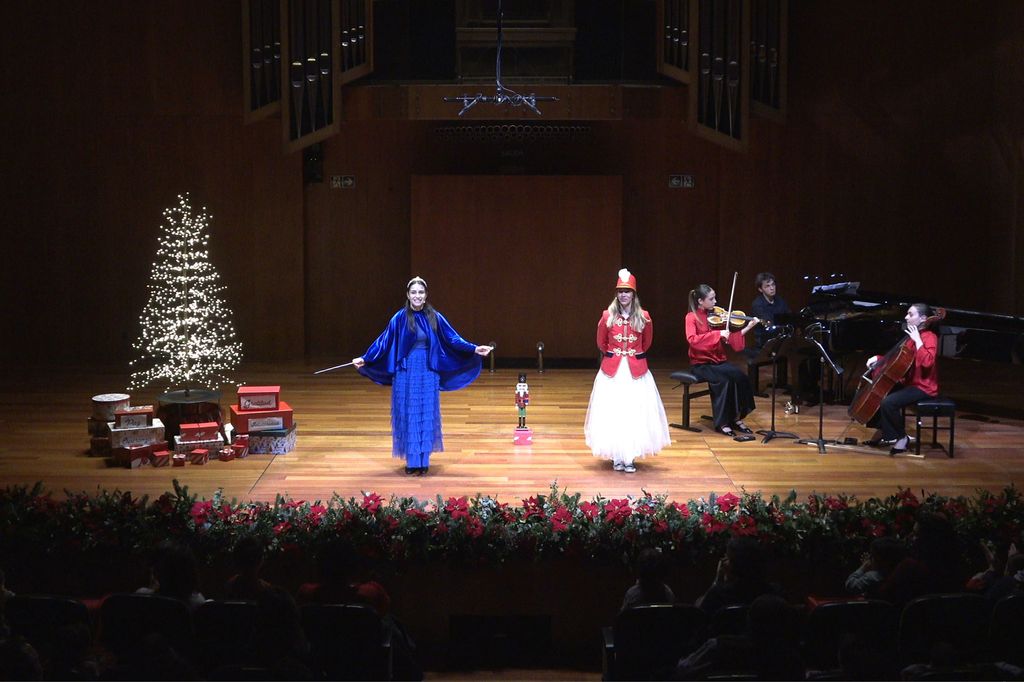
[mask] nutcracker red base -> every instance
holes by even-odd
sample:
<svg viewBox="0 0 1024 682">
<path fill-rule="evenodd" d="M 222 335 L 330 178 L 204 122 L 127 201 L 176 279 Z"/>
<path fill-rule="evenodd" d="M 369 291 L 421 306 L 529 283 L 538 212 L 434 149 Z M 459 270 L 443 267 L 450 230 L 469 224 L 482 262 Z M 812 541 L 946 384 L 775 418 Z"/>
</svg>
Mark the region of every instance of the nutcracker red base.
<svg viewBox="0 0 1024 682">
<path fill-rule="evenodd" d="M 522 446 L 532 445 L 533 441 L 533 434 L 532 429 L 527 427 L 528 428 L 515 428 L 513 445 Z"/>
</svg>

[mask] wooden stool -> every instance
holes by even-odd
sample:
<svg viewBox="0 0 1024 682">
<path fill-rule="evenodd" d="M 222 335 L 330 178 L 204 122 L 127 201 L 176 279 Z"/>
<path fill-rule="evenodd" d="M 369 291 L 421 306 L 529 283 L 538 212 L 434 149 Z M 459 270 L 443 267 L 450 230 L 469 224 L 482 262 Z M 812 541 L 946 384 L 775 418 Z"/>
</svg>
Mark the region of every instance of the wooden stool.
<svg viewBox="0 0 1024 682">
<path fill-rule="evenodd" d="M 915 439 L 915 454 L 921 457 L 921 435 L 923 418 L 932 416 L 932 440 L 931 447 L 942 448 L 941 444 L 937 441 L 937 430 L 949 430 L 949 442 L 946 453 L 950 458 L 954 457 L 956 407 L 955 402 L 950 399 L 940 396 L 922 399 L 911 406 L 914 410 L 916 425 Z M 938 426 L 939 417 L 947 417 L 949 426 Z"/>
<path fill-rule="evenodd" d="M 706 388 L 695 392 L 691 392 L 690 387 L 694 384 L 707 383 L 689 371 L 677 371 L 670 374 L 671 379 L 681 382 L 673 388 L 683 387 L 682 410 L 682 424 L 669 424 L 673 427 L 695 432 L 700 432 L 700 429 L 692 426 L 690 422 L 690 400 L 692 399 L 710 395 L 710 388 Z"/>
</svg>

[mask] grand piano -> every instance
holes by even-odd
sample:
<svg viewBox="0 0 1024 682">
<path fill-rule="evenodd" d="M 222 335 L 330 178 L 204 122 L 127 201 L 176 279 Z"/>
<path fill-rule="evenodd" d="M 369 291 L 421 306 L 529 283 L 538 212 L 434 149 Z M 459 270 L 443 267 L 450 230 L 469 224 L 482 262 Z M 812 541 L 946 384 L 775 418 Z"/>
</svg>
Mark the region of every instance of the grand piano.
<svg viewBox="0 0 1024 682">
<path fill-rule="evenodd" d="M 835 363 L 849 370 L 834 389 L 835 400 L 843 401 L 850 395 L 863 368 L 864 359 L 870 355 L 885 353 L 906 336 L 902 328 L 907 306 L 922 301 L 946 309 L 946 316 L 938 329 L 940 355 L 944 357 L 1003 363 L 1021 364 L 1024 359 L 1024 317 L 948 307 L 928 299 L 861 289 L 860 282 L 844 281 L 813 286 L 808 304 L 797 313 L 781 317 L 775 323 L 790 325 L 800 330 L 802 335 L 815 338 L 828 350 Z"/>
</svg>

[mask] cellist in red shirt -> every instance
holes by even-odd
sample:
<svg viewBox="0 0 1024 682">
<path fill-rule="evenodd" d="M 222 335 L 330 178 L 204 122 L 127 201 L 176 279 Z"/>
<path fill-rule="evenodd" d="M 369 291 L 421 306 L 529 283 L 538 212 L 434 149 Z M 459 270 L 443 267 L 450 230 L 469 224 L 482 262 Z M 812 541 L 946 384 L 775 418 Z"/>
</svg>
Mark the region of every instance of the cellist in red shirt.
<svg viewBox="0 0 1024 682">
<path fill-rule="evenodd" d="M 743 418 L 755 408 L 752 386 L 746 373 L 727 361 L 724 349 L 725 344 L 737 352 L 745 348 L 744 336 L 760 322 L 755 316 L 740 331 L 731 332 L 727 329 L 712 329 L 708 321 L 708 312 L 716 305 L 716 293 L 709 285 L 701 284 L 689 293 L 690 312 L 685 316 L 685 330 L 691 370 L 699 378 L 708 382 L 711 391 L 714 425 L 715 430 L 727 436 L 735 436 L 737 431 L 749 435 L 753 431 L 743 422 Z"/>
<path fill-rule="evenodd" d="M 938 343 L 937 335 L 929 329 L 921 329 L 927 319 L 935 314 L 933 309 L 925 303 L 915 303 L 909 307 L 905 317 L 907 339 L 903 342 L 908 348 L 915 347 L 913 364 L 906 375 L 901 388 L 892 391 L 882 400 L 876 417 L 869 422 L 869 426 L 877 426 L 881 432 L 875 438 L 865 442 L 870 445 L 891 445 L 890 454 L 898 454 L 907 451 L 909 442 L 901 409 L 923 399 L 938 395 L 937 353 Z M 868 370 L 873 368 L 883 356 L 874 356 L 867 361 Z"/>
</svg>

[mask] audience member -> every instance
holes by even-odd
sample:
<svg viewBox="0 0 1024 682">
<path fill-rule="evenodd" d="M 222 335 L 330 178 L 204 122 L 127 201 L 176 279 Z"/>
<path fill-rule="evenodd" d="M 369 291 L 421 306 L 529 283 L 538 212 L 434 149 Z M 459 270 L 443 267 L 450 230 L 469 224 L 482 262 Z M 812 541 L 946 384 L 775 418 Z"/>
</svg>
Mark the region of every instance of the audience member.
<svg viewBox="0 0 1024 682">
<path fill-rule="evenodd" d="M 260 594 L 273 585 L 259 577 L 264 562 L 265 546 L 262 540 L 254 535 L 245 535 L 236 542 L 232 550 L 232 559 L 237 573 L 229 578 L 225 586 L 225 598 L 231 600 L 257 600 Z"/>
<path fill-rule="evenodd" d="M 956 535 L 952 525 L 944 515 L 929 511 L 920 511 L 917 517 L 908 554 L 878 587 L 876 596 L 901 607 L 913 598 L 927 594 L 962 592 L 967 577 Z"/>
<path fill-rule="evenodd" d="M 621 610 L 638 606 L 656 604 L 672 604 L 676 601 L 672 591 L 664 582 L 664 558 L 661 550 L 653 548 L 646 548 L 639 553 L 634 564 L 634 572 L 637 578 L 636 583 L 627 590 L 622 603 Z"/>
<path fill-rule="evenodd" d="M 27 640 L 20 636 L 15 636 L 0 640 L 0 680 L 43 680 L 43 669 L 37 652 Z"/>
<path fill-rule="evenodd" d="M 256 595 L 257 608 L 252 639 L 249 646 L 248 660 L 273 671 L 276 679 L 312 679 L 309 663 L 310 648 L 302 627 L 300 613 L 295 601 L 286 590 L 269 585 Z"/>
<path fill-rule="evenodd" d="M 680 660 L 672 677 L 678 680 L 705 679 L 710 676 L 732 674 L 753 675 L 760 680 L 798 680 L 804 678 L 804 665 L 799 653 L 797 613 L 779 595 L 763 594 L 753 600 L 748 611 L 746 632 L 741 635 L 725 635 L 709 639 L 695 652 Z"/>
<path fill-rule="evenodd" d="M 6 610 L 6 604 L 9 599 L 15 596 L 13 592 L 7 589 L 5 580 L 6 580 L 4 571 L 0 568 L 0 640 L 10 635 L 5 616 Z"/>
<path fill-rule="evenodd" d="M 359 563 L 353 544 L 342 539 L 326 544 L 318 556 L 320 582 L 303 584 L 298 591 L 298 603 L 347 604 L 362 604 L 372 607 L 383 619 L 390 611 L 390 598 L 384 587 L 375 581 L 357 581 Z"/>
<path fill-rule="evenodd" d="M 758 597 L 765 594 L 776 594 L 779 588 L 766 580 L 766 561 L 762 547 L 756 539 L 742 536 L 732 538 L 727 545 L 725 557 L 719 561 L 715 579 L 709 589 L 694 604 L 709 614 L 713 613 L 727 606 L 738 605 L 749 605 Z"/>
<path fill-rule="evenodd" d="M 199 585 L 198 567 L 195 557 L 190 548 L 170 540 L 164 540 L 158 545 L 151 572 L 151 585 L 137 590 L 138 593 L 159 595 L 177 599 L 185 603 L 193 611 L 207 599 L 198 591 Z"/>
<path fill-rule="evenodd" d="M 869 551 L 863 557 L 862 564 L 848 576 L 845 586 L 848 593 L 870 597 L 874 596 L 878 588 L 887 576 L 891 574 L 898 564 L 905 558 L 906 550 L 904 543 L 895 537 L 885 536 L 872 541 Z"/>
</svg>

